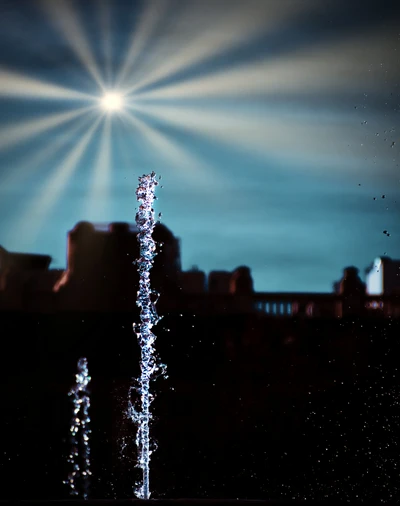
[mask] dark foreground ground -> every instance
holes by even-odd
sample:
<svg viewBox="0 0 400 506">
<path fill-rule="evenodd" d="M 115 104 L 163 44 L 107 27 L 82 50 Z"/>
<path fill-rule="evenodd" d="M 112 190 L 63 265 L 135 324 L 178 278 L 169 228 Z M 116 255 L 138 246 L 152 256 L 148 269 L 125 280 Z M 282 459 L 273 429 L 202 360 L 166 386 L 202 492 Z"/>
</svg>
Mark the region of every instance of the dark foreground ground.
<svg viewBox="0 0 400 506">
<path fill-rule="evenodd" d="M 154 419 L 152 433 L 159 447 L 152 457 L 150 484 L 154 504 L 198 504 L 193 500 L 177 500 L 181 497 L 194 497 L 208 504 L 226 504 L 215 499 L 232 498 L 237 506 L 250 499 L 277 500 L 276 504 L 294 504 L 304 500 L 309 504 L 357 504 L 394 504 L 400 500 L 400 321 L 334 320 L 278 320 L 242 315 L 203 319 L 193 314 L 169 314 L 156 326 L 157 348 L 168 369 L 168 379 L 158 379 L 152 387 L 157 396 L 153 405 Z M 31 314 L 2 315 L 0 319 L 1 354 L 0 481 L 0 498 L 27 500 L 16 505 L 80 505 L 79 501 L 52 501 L 69 497 L 69 489 L 63 483 L 71 469 L 67 459 L 71 448 L 69 434 L 72 409 L 68 391 L 73 383 L 78 357 L 87 356 L 91 377 L 91 472 L 90 498 L 110 501 L 90 501 L 90 504 L 131 504 L 132 490 L 140 475 L 136 467 L 135 427 L 125 416 L 131 379 L 139 374 L 139 352 L 132 328 L 133 315 L 73 314 L 55 317 Z"/>
<path fill-rule="evenodd" d="M 30 501 L 0 501 L 0 506 L 151 506 L 246 506 L 294 506 L 298 505 L 321 506 L 337 506 L 357 504 L 376 506 L 377 503 L 373 501 L 351 502 L 345 501 L 341 502 L 334 500 L 309 501 L 281 500 L 233 500 L 223 499 L 219 500 L 209 499 L 183 499 L 170 500 L 166 499 L 160 500 L 100 500 L 88 500 L 90 501 L 78 500 Z M 393 505 L 398 504 L 398 501 L 385 504 Z"/>
</svg>

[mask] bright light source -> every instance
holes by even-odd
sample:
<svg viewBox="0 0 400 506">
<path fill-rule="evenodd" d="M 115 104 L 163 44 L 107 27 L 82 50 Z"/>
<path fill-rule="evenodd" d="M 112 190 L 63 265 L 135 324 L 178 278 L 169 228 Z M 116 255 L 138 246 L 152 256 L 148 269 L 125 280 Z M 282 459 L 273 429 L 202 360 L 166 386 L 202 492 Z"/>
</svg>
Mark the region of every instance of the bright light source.
<svg viewBox="0 0 400 506">
<path fill-rule="evenodd" d="M 122 96 L 120 94 L 113 92 L 109 92 L 111 93 L 106 93 L 101 100 L 101 107 L 107 111 L 117 111 L 121 109 L 123 104 Z"/>
</svg>

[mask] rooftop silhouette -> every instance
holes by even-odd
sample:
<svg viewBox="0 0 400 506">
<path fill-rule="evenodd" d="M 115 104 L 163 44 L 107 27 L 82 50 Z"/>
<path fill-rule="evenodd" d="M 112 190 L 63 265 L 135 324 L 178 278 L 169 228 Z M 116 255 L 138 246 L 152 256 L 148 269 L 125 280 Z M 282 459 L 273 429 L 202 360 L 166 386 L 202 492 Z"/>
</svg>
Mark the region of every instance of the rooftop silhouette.
<svg viewBox="0 0 400 506">
<path fill-rule="evenodd" d="M 196 311 L 202 313 L 260 313 L 276 317 L 289 317 L 300 315 L 307 317 L 341 317 L 354 314 L 393 317 L 400 317 L 400 262 L 386 257 L 376 259 L 367 270 L 367 283 L 361 281 L 358 268 L 353 266 L 345 268 L 341 279 L 333 284 L 333 293 L 297 293 L 255 292 L 250 268 L 242 265 L 231 271 L 212 271 L 207 275 L 197 267 L 183 272 L 181 264 L 181 241 L 163 224 L 157 222 L 153 234 L 156 243 L 157 253 L 151 273 L 152 288 L 160 294 L 160 311 Z M 35 311 L 52 313 L 62 311 L 129 311 L 135 308 L 138 278 L 135 262 L 139 255 L 138 230 L 136 225 L 123 222 L 96 224 L 84 221 L 78 223 L 67 233 L 67 269 L 50 269 L 51 256 L 10 252 L 0 246 L 0 311 Z"/>
</svg>

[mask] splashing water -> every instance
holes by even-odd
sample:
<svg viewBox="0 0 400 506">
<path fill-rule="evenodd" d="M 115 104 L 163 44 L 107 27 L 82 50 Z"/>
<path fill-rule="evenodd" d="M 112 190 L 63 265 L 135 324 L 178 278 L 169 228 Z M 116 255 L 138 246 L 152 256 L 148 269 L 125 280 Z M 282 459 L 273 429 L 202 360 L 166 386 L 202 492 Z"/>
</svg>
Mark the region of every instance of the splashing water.
<svg viewBox="0 0 400 506">
<path fill-rule="evenodd" d="M 91 474 L 90 467 L 90 447 L 89 443 L 90 429 L 90 419 L 89 415 L 90 401 L 88 386 L 91 379 L 88 372 L 87 358 L 80 358 L 78 362 L 78 371 L 76 375 L 76 382 L 69 392 L 72 397 L 74 407 L 70 430 L 71 434 L 71 452 L 69 456 L 68 462 L 72 464 L 72 470 L 64 483 L 70 486 L 71 495 L 79 496 L 79 483 L 82 488 L 82 495 L 85 500 L 88 499 L 89 491 L 89 482 Z M 81 449 L 81 458 L 78 450 Z"/>
<path fill-rule="evenodd" d="M 160 363 L 154 349 L 154 344 L 156 337 L 151 330 L 161 319 L 157 314 L 155 305 L 159 294 L 151 289 L 150 280 L 150 273 L 156 253 L 156 244 L 152 237 L 152 233 L 155 225 L 153 203 L 156 198 L 154 194 L 155 188 L 158 184 L 155 173 L 139 177 L 139 183 L 136 193 L 137 199 L 140 204 L 136 216 L 136 222 L 138 229 L 138 239 L 140 246 L 140 256 L 136 263 L 138 267 L 139 279 L 139 289 L 137 293 L 137 304 L 140 309 L 140 325 L 132 324 L 138 340 L 141 351 L 141 374 L 135 386 L 131 387 L 129 394 L 128 409 L 128 415 L 137 426 L 136 444 L 138 449 L 138 466 L 142 471 L 142 482 L 135 490 L 136 496 L 141 499 L 149 499 L 150 495 L 149 484 L 149 466 L 151 453 L 150 424 L 152 417 L 150 406 L 154 397 L 150 392 L 150 382 L 157 375 L 165 375 L 165 365 Z M 140 395 L 140 407 L 134 407 L 131 400 L 132 388 Z"/>
</svg>

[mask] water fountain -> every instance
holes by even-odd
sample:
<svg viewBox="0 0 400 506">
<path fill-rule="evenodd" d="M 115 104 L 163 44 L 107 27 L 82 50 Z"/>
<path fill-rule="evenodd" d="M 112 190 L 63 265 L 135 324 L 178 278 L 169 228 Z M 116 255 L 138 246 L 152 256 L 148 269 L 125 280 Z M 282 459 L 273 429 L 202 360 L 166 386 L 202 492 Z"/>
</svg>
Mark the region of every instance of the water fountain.
<svg viewBox="0 0 400 506">
<path fill-rule="evenodd" d="M 81 496 L 84 500 L 88 499 L 91 473 L 90 468 L 90 419 L 89 415 L 90 399 L 88 387 L 91 379 L 89 376 L 87 358 L 79 358 L 77 366 L 78 370 L 75 383 L 68 394 L 72 397 L 73 405 L 73 413 L 70 430 L 71 436 L 71 450 L 68 461 L 72 465 L 72 470 L 69 474 L 68 478 L 64 483 L 69 485 L 72 496 Z"/>
<path fill-rule="evenodd" d="M 140 249 L 139 257 L 136 261 L 139 275 L 139 286 L 137 294 L 137 304 L 140 309 L 140 324 L 133 323 L 133 329 L 137 337 L 141 352 L 140 368 L 141 374 L 129 391 L 127 416 L 137 425 L 136 443 L 138 451 L 137 465 L 142 471 L 142 481 L 134 492 L 139 499 L 150 499 L 150 459 L 152 451 L 152 443 L 150 435 L 150 426 L 152 417 L 150 406 L 154 397 L 150 390 L 150 382 L 157 375 L 165 375 L 166 366 L 160 362 L 154 348 L 155 338 L 152 329 L 161 319 L 157 314 L 156 305 L 159 294 L 151 289 L 150 274 L 156 252 L 156 244 L 152 237 L 155 221 L 153 205 L 155 198 L 155 188 L 159 184 L 153 171 L 151 174 L 139 177 L 139 184 L 136 191 L 137 200 L 140 204 L 136 216 Z M 75 384 L 69 393 L 73 398 L 74 407 L 71 428 L 71 452 L 68 460 L 72 465 L 72 470 L 65 483 L 69 485 L 72 496 L 80 496 L 84 499 L 88 499 L 90 471 L 89 450 L 89 416 L 88 411 L 90 404 L 88 389 L 88 384 L 90 380 L 86 358 L 81 358 L 78 362 L 78 371 Z M 82 439 L 81 444 L 78 438 L 79 431 Z M 138 394 L 136 402 L 131 399 Z M 80 460 L 83 462 L 81 470 Z"/>
<path fill-rule="evenodd" d="M 159 294 L 151 289 L 150 273 L 156 253 L 156 244 L 152 237 L 155 222 L 153 204 L 155 197 L 154 192 L 158 183 L 155 173 L 139 177 L 139 183 L 136 193 L 139 206 L 136 217 L 140 255 L 136 262 L 139 275 L 139 287 L 137 295 L 137 304 L 140 309 L 140 324 L 132 324 L 141 350 L 140 376 L 129 392 L 127 416 L 137 425 L 136 443 L 138 451 L 137 467 L 142 470 L 142 481 L 134 492 L 141 503 L 146 502 L 150 499 L 150 460 L 152 452 L 152 441 L 150 435 L 152 415 L 150 407 L 154 397 L 150 390 L 150 383 L 156 376 L 165 375 L 165 365 L 160 362 L 154 347 L 156 337 L 151 330 L 160 320 L 156 310 L 156 305 Z M 108 504 L 131 505 L 136 499 L 122 500 L 89 500 L 89 481 L 91 476 L 89 439 L 90 431 L 89 425 L 90 421 L 89 414 L 90 400 L 88 388 L 90 379 L 86 357 L 78 360 L 78 371 L 75 384 L 69 393 L 73 399 L 74 410 L 71 426 L 71 437 L 72 449 L 69 460 L 72 470 L 65 482 L 71 488 L 72 501 L 62 501 L 63 506 L 77 505 L 81 499 L 83 504 L 94 503 L 104 506 Z M 218 506 L 226 506 L 267 503 L 266 501 L 195 499 L 179 499 L 180 506 L 187 506 L 202 503 Z M 51 501 L 24 501 L 25 506 L 41 505 L 58 506 L 60 501 Z M 157 499 L 158 506 L 174 506 L 177 501 L 173 499 Z M 277 501 L 273 503 L 284 505 L 287 501 Z"/>
<path fill-rule="evenodd" d="M 136 216 L 136 222 L 138 229 L 138 239 L 140 246 L 140 257 L 136 261 L 139 274 L 139 287 L 137 295 L 137 304 L 140 309 L 140 325 L 132 324 L 139 343 L 141 352 L 141 375 L 135 386 L 130 388 L 128 414 L 137 426 L 136 442 L 138 450 L 138 467 L 142 469 L 142 482 L 137 488 L 135 492 L 139 499 L 150 499 L 149 476 L 149 468 L 151 452 L 150 423 L 152 418 L 150 407 L 153 397 L 150 391 L 150 381 L 158 374 L 165 375 L 165 365 L 161 364 L 155 352 L 154 345 L 156 337 L 151 328 L 161 320 L 156 311 L 156 302 L 159 295 L 151 289 L 150 278 L 150 273 L 156 253 L 156 244 L 152 237 L 155 222 L 153 204 L 155 197 L 154 191 L 158 183 L 155 173 L 150 174 L 139 177 L 139 184 L 136 191 L 137 199 L 140 204 Z M 134 390 L 140 395 L 140 407 L 135 407 L 131 399 Z"/>
</svg>

